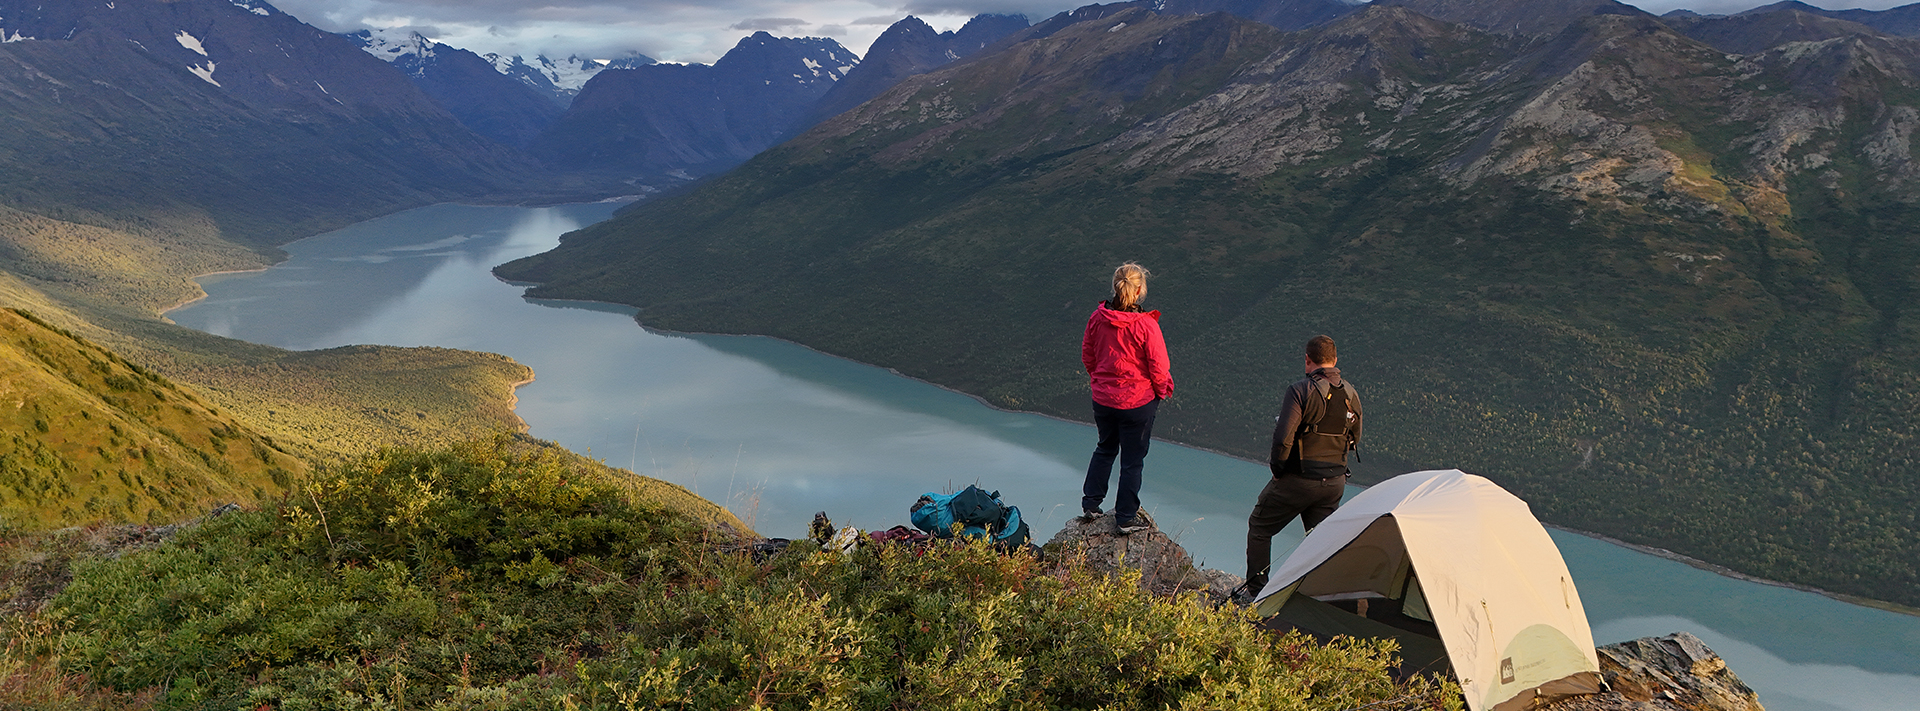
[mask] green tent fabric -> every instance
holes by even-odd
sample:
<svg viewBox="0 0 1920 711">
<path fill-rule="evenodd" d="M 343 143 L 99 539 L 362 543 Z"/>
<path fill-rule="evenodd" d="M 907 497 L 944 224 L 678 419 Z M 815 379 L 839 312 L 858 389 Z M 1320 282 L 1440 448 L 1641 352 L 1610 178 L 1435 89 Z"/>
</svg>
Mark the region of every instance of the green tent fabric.
<svg viewBox="0 0 1920 711">
<path fill-rule="evenodd" d="M 1348 611 L 1304 595 L 1295 595 L 1290 597 L 1277 613 L 1268 620 L 1269 627 L 1279 623 L 1296 628 L 1322 638 L 1330 638 L 1341 635 L 1359 638 L 1391 638 L 1399 643 L 1402 662 L 1396 675 L 1405 678 L 1417 673 L 1451 674 L 1444 644 L 1437 637 L 1395 627 Z"/>
</svg>

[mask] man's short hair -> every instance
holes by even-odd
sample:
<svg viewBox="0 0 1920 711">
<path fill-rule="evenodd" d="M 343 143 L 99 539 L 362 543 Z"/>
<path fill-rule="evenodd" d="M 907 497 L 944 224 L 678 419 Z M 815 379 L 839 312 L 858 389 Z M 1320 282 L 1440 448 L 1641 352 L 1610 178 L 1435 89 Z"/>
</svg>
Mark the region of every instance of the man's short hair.
<svg viewBox="0 0 1920 711">
<path fill-rule="evenodd" d="M 1316 364 L 1327 365 L 1335 363 L 1337 359 L 1337 352 L 1334 340 L 1329 336 L 1323 334 L 1315 336 L 1306 343 L 1305 350 L 1306 358 Z"/>
</svg>

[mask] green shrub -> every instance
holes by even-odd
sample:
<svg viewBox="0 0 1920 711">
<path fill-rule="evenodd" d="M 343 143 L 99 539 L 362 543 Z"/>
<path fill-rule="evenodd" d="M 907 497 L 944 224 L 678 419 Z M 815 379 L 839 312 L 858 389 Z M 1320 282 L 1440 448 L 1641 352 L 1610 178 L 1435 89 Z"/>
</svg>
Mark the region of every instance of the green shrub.
<svg viewBox="0 0 1920 711">
<path fill-rule="evenodd" d="M 556 450 L 523 447 L 504 437 L 436 452 L 385 451 L 325 475 L 279 509 L 218 516 L 156 548 L 82 565 L 46 615 L 64 669 L 164 708 L 396 709 L 861 708 L 1202 708 L 1343 709 L 1393 699 L 1392 708 L 1458 708 L 1457 691 L 1438 682 L 1393 683 L 1390 643 L 1343 640 L 1327 646 L 1261 632 L 1239 611 L 1212 609 L 1193 597 L 1162 598 L 1073 564 L 1049 566 L 1024 553 L 1004 554 L 982 543 L 931 547 L 869 546 L 846 556 L 802 543 L 763 563 L 732 552 L 684 514 L 636 503 L 617 479 L 581 470 Z"/>
</svg>

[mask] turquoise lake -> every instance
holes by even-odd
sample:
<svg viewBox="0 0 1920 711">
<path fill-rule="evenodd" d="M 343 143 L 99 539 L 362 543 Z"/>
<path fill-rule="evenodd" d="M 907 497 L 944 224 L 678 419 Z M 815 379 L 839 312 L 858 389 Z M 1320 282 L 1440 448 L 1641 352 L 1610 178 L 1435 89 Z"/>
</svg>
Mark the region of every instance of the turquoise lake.
<svg viewBox="0 0 1920 711">
<path fill-rule="evenodd" d="M 1042 543 L 1076 512 L 1080 480 L 1094 439 L 1091 427 L 1041 416 L 993 410 L 964 395 L 771 338 L 654 333 L 635 325 L 630 307 L 532 300 L 490 274 L 493 265 L 552 248 L 562 233 L 607 218 L 619 205 L 605 203 L 542 208 L 435 206 L 392 215 L 288 245 L 289 261 L 265 271 L 202 278 L 209 297 L 166 314 L 181 326 L 296 350 L 363 344 L 452 347 L 505 354 L 535 369 L 536 381 L 519 389 L 517 410 L 535 435 L 634 472 L 676 482 L 727 506 L 766 536 L 800 537 L 815 511 L 824 511 L 838 524 L 880 529 L 907 522 L 907 508 L 920 494 L 978 483 L 1020 507 Z M 1920 710 L 1920 618 L 1870 609 L 1791 589 L 1737 580 L 1575 534 L 1553 531 L 1577 583 L 1598 644 L 1687 630 L 1708 642 L 1774 711 Z M 1157 441 L 1148 460 L 1142 500 L 1162 529 L 1182 542 L 1201 564 L 1239 573 L 1247 511 L 1267 476 L 1266 466 Z M 1290 549 L 1301 537 L 1298 522 L 1275 541 L 1276 553 Z M 1349 372 L 1364 383 L 1364 367 Z"/>
</svg>

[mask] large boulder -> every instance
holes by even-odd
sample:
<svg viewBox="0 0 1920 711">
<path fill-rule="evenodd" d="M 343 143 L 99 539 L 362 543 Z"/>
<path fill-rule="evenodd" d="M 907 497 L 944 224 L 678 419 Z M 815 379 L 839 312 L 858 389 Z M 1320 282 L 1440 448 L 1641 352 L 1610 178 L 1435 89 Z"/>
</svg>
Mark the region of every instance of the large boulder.
<svg viewBox="0 0 1920 711">
<path fill-rule="evenodd" d="M 1119 534 L 1115 518 L 1110 514 L 1092 518 L 1074 517 L 1042 547 L 1047 559 L 1052 561 L 1081 560 L 1094 569 L 1112 573 L 1125 568 L 1139 571 L 1141 588 L 1163 594 L 1198 590 L 1215 601 L 1224 600 L 1242 581 L 1239 577 L 1222 571 L 1196 569 L 1188 552 L 1155 526 L 1130 534 Z M 1151 517 L 1143 511 L 1139 514 L 1152 523 Z"/>
</svg>

